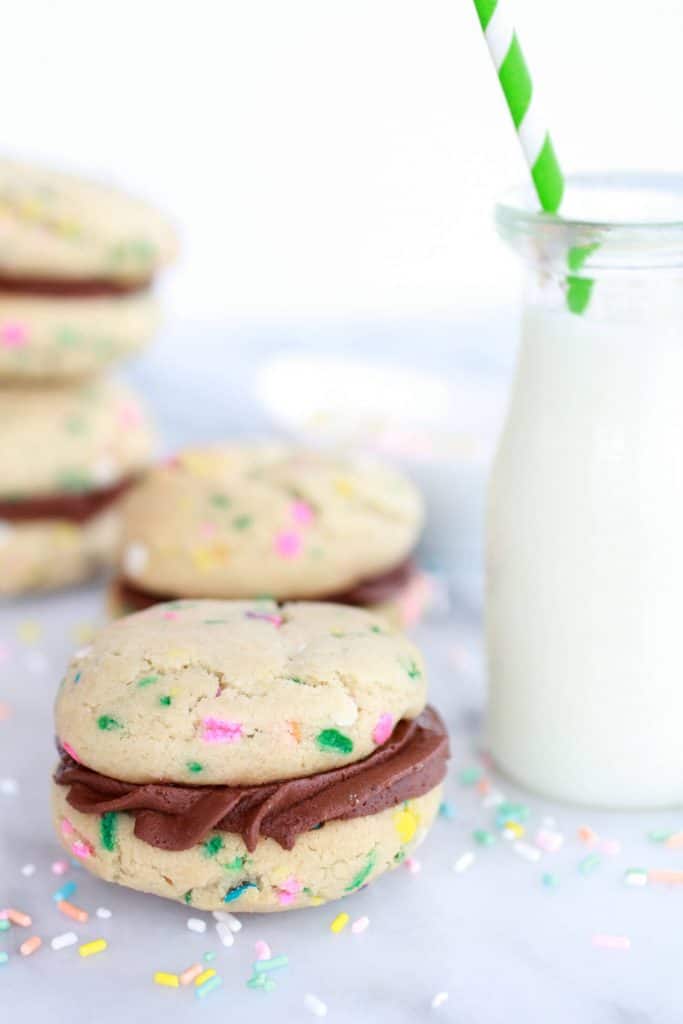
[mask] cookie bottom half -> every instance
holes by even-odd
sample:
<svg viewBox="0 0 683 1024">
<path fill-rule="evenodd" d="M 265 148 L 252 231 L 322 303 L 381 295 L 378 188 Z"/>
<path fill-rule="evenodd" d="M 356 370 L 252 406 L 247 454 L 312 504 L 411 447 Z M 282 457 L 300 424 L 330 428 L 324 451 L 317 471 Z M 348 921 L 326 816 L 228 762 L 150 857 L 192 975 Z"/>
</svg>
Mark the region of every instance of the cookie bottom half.
<svg viewBox="0 0 683 1024">
<path fill-rule="evenodd" d="M 126 812 L 101 815 L 82 814 L 67 804 L 68 788 L 53 783 L 53 803 L 55 826 L 61 843 L 70 855 L 79 857 L 84 867 L 99 878 L 206 910 L 230 909 L 241 912 L 268 912 L 316 906 L 348 895 L 396 866 L 424 839 L 437 813 L 443 791 L 440 785 L 421 796 L 374 815 L 341 821 L 333 821 L 300 836 L 291 852 L 283 849 L 273 839 L 261 839 L 251 854 L 239 835 L 213 831 L 202 844 L 180 852 L 161 850 L 140 840 L 133 834 L 134 816 Z"/>
<path fill-rule="evenodd" d="M 59 519 L 50 519 L 0 524 L 0 596 L 14 596 L 27 592 L 55 589 L 84 581 L 112 564 L 119 536 L 120 524 L 119 513 L 111 508 L 81 524 Z"/>
</svg>

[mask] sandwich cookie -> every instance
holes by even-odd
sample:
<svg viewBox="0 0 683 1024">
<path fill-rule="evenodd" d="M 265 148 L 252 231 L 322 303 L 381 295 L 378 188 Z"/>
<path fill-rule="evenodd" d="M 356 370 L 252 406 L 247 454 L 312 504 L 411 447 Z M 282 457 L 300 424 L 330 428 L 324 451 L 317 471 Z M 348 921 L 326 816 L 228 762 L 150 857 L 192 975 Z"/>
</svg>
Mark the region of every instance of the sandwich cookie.
<svg viewBox="0 0 683 1024">
<path fill-rule="evenodd" d="M 417 568 L 412 557 L 424 518 L 421 497 L 411 482 L 387 467 L 279 444 L 227 444 L 186 451 L 150 472 L 124 502 L 123 544 L 112 602 L 115 612 L 138 611 L 158 601 L 184 597 L 235 598 L 266 596 L 279 600 L 325 600 L 381 610 L 406 626 L 418 619 L 429 591 L 426 578 Z"/>
<path fill-rule="evenodd" d="M 350 894 L 401 862 L 425 836 L 438 810 L 448 754 L 447 732 L 436 710 L 426 706 L 426 679 L 421 655 L 402 633 L 366 611 L 332 604 L 189 600 L 159 605 L 110 624 L 71 662 L 56 700 L 56 731 L 60 756 L 53 783 L 54 822 L 63 846 L 98 877 L 213 911 L 230 904 L 244 911 L 271 911 L 315 905 Z"/>
</svg>

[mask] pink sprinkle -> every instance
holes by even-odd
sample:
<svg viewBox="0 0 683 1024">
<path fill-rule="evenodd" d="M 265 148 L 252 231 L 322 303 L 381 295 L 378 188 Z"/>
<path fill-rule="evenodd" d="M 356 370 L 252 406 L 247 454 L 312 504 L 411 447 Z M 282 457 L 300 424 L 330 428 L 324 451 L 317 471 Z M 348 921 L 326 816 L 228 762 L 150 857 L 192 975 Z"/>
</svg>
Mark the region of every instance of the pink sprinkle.
<svg viewBox="0 0 683 1024">
<path fill-rule="evenodd" d="M 297 880 L 293 875 L 278 887 L 278 900 L 281 905 L 289 905 L 294 902 L 295 898 L 303 888 L 303 884 Z"/>
<path fill-rule="evenodd" d="M 77 840 L 71 846 L 72 853 L 77 857 L 84 859 L 86 859 L 92 856 L 94 852 L 92 847 L 87 841 Z"/>
<path fill-rule="evenodd" d="M 393 728 L 393 718 L 391 714 L 383 712 L 380 716 L 374 728 L 372 735 L 373 741 L 379 745 L 385 742 L 391 735 Z"/>
<path fill-rule="evenodd" d="M 66 861 L 61 860 L 52 863 L 51 867 L 52 873 L 56 875 L 63 875 L 68 869 L 68 865 Z"/>
<path fill-rule="evenodd" d="M 618 856 L 621 852 L 621 843 L 617 840 L 605 840 L 600 844 L 600 848 L 607 856 Z"/>
<path fill-rule="evenodd" d="M 165 611 L 162 617 L 166 620 L 173 621 L 177 620 L 179 616 L 177 611 Z"/>
<path fill-rule="evenodd" d="M 416 858 L 412 857 L 407 857 L 404 861 L 404 865 L 411 874 L 418 874 L 421 870 L 421 864 Z"/>
<path fill-rule="evenodd" d="M 366 915 L 355 920 L 351 926 L 351 931 L 355 934 L 360 934 L 364 932 L 368 927 L 370 923 L 369 919 Z"/>
<path fill-rule="evenodd" d="M 592 937 L 592 943 L 593 947 L 617 950 L 628 951 L 631 947 L 631 942 L 629 938 L 625 936 L 617 936 L 597 934 Z"/>
<path fill-rule="evenodd" d="M 68 818 L 62 818 L 61 825 L 61 830 L 63 835 L 68 836 L 74 833 L 74 828 L 72 824 Z"/>
<path fill-rule="evenodd" d="M 292 559 L 298 557 L 301 552 L 302 546 L 302 542 L 300 537 L 297 533 L 286 531 L 282 531 L 275 537 L 275 547 L 278 555 L 285 559 Z"/>
<path fill-rule="evenodd" d="M 314 515 L 312 508 L 308 503 L 299 500 L 292 503 L 291 510 L 291 515 L 295 522 L 304 527 L 309 525 L 313 521 Z"/>
<path fill-rule="evenodd" d="M 257 960 L 265 960 L 271 958 L 271 949 L 267 942 L 263 940 L 258 940 L 255 944 L 255 952 Z"/>
<path fill-rule="evenodd" d="M 215 536 L 217 529 L 216 525 L 211 522 L 204 522 L 200 525 L 199 530 L 200 536 L 204 539 L 210 539 Z"/>
<path fill-rule="evenodd" d="M 536 846 L 544 851 L 553 853 L 559 851 L 564 843 L 564 837 L 562 833 L 545 828 L 540 828 L 535 837 Z"/>
<path fill-rule="evenodd" d="M 65 751 L 72 759 L 78 763 L 81 763 L 79 758 L 71 745 L 65 741 L 62 741 L 61 746 Z"/>
<path fill-rule="evenodd" d="M 203 728 L 202 739 L 206 742 L 226 742 L 230 743 L 238 741 L 242 738 L 242 724 L 237 722 L 232 722 L 211 717 L 203 718 Z"/>
<path fill-rule="evenodd" d="M 246 611 L 246 617 L 250 619 L 265 621 L 273 624 L 278 629 L 284 621 L 284 617 L 282 615 L 257 612 L 251 611 Z"/>
<path fill-rule="evenodd" d="M 142 424 L 142 412 L 135 402 L 122 402 L 119 406 L 118 416 L 120 425 L 124 427 L 134 427 Z"/>
<path fill-rule="evenodd" d="M 28 337 L 28 331 L 25 325 L 19 322 L 8 321 L 2 324 L 0 328 L 0 341 L 3 347 L 9 349 L 22 347 L 27 343 Z"/>
</svg>

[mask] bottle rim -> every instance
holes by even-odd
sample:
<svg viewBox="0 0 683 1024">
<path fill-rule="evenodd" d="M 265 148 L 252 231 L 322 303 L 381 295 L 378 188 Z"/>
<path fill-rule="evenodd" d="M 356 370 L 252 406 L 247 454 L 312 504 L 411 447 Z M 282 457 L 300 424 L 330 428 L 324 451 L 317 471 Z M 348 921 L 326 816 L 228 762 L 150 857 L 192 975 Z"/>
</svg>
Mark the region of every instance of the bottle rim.
<svg viewBox="0 0 683 1024">
<path fill-rule="evenodd" d="M 617 267 L 644 268 L 660 266 L 683 267 L 683 174 L 633 171 L 606 173 L 584 173 L 567 176 L 561 212 L 556 215 L 540 211 L 531 183 L 513 188 L 495 205 L 495 219 L 499 235 L 517 250 L 530 257 L 547 262 L 566 259 L 567 250 L 588 249 L 581 265 L 597 269 Z"/>
</svg>

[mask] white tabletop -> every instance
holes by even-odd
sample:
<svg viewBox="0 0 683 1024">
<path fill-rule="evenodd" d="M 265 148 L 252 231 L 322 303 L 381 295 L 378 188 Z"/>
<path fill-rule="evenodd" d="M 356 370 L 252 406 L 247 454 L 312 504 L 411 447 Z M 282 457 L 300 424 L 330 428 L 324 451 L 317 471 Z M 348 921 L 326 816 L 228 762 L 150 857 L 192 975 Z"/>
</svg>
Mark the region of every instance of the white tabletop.
<svg viewBox="0 0 683 1024">
<path fill-rule="evenodd" d="M 402 867 L 340 903 L 301 912 L 243 918 L 233 948 L 221 947 L 211 916 L 97 881 L 76 865 L 58 878 L 50 865 L 64 856 L 52 834 L 48 782 L 54 759 L 51 711 L 52 696 L 70 653 L 104 617 L 102 584 L 4 606 L 0 612 L 0 906 L 15 906 L 33 916 L 32 927 L 0 933 L 0 950 L 10 954 L 0 971 L 0 1007 L 33 1021 L 181 1021 L 193 1010 L 209 1020 L 311 1019 L 303 997 L 312 993 L 327 1005 L 329 1020 L 357 1024 L 438 1019 L 466 1024 L 546 1024 L 673 1024 L 683 1017 L 677 926 L 683 887 L 627 885 L 628 868 L 683 868 L 683 852 L 648 837 L 654 831 L 674 833 L 683 826 L 683 813 L 609 814 L 558 806 L 519 791 L 490 771 L 478 753 L 485 690 L 477 586 L 463 585 L 451 564 L 448 573 L 454 598 L 416 632 L 429 663 L 433 702 L 441 709 L 452 733 L 452 763 L 446 790 L 453 817 L 442 816 L 417 856 L 419 872 Z M 182 348 L 179 334 L 168 337 L 166 353 L 160 346 L 133 370 L 160 414 L 169 443 L 263 428 L 267 422 L 250 397 L 249 380 L 257 361 L 282 348 L 285 335 L 275 330 L 206 332 L 203 349 Z M 471 331 L 445 325 L 406 325 L 373 333 L 374 350 L 393 360 L 419 351 L 424 337 L 432 339 L 422 365 L 446 365 L 452 375 L 480 372 L 502 398 L 510 352 L 476 362 Z M 192 989 L 162 989 L 152 982 L 154 971 L 180 972 L 210 950 L 224 985 L 200 1003 Z M 246 987 L 259 938 L 290 959 L 270 993 Z M 529 809 L 522 839 L 506 838 L 496 824 L 495 794 Z M 297 347 L 317 346 L 324 335 L 336 350 L 368 338 L 360 325 L 353 331 L 298 330 Z M 51 896 L 68 879 L 78 883 L 72 901 L 90 912 L 88 924 L 78 925 L 59 913 Z M 75 946 L 53 952 L 49 939 L 71 929 L 84 941 L 106 938 L 107 951 L 85 960 Z M 332 934 L 329 924 L 341 909 L 371 922 L 364 934 Z M 487 796 L 460 779 L 463 771 L 478 766 L 494 793 Z M 31 934 L 42 936 L 43 946 L 29 958 L 19 956 L 18 944 Z M 535 842 L 542 827 L 555 836 L 557 852 L 540 849 Z M 218 347 L 224 348 L 224 374 L 208 373 L 203 357 L 219 362 Z M 193 934 L 185 925 L 190 915 L 207 919 L 206 934 Z M 478 828 L 494 834 L 492 845 L 479 845 L 471 834 Z M 468 850 L 475 853 L 470 867 L 457 873 L 453 867 Z M 595 833 L 592 846 L 578 837 L 583 825 Z M 433 1010 L 433 996 L 446 991 L 449 999 Z M 109 921 L 94 916 L 98 906 L 112 910 Z M 617 949 L 594 944 L 616 940 Z"/>
</svg>

